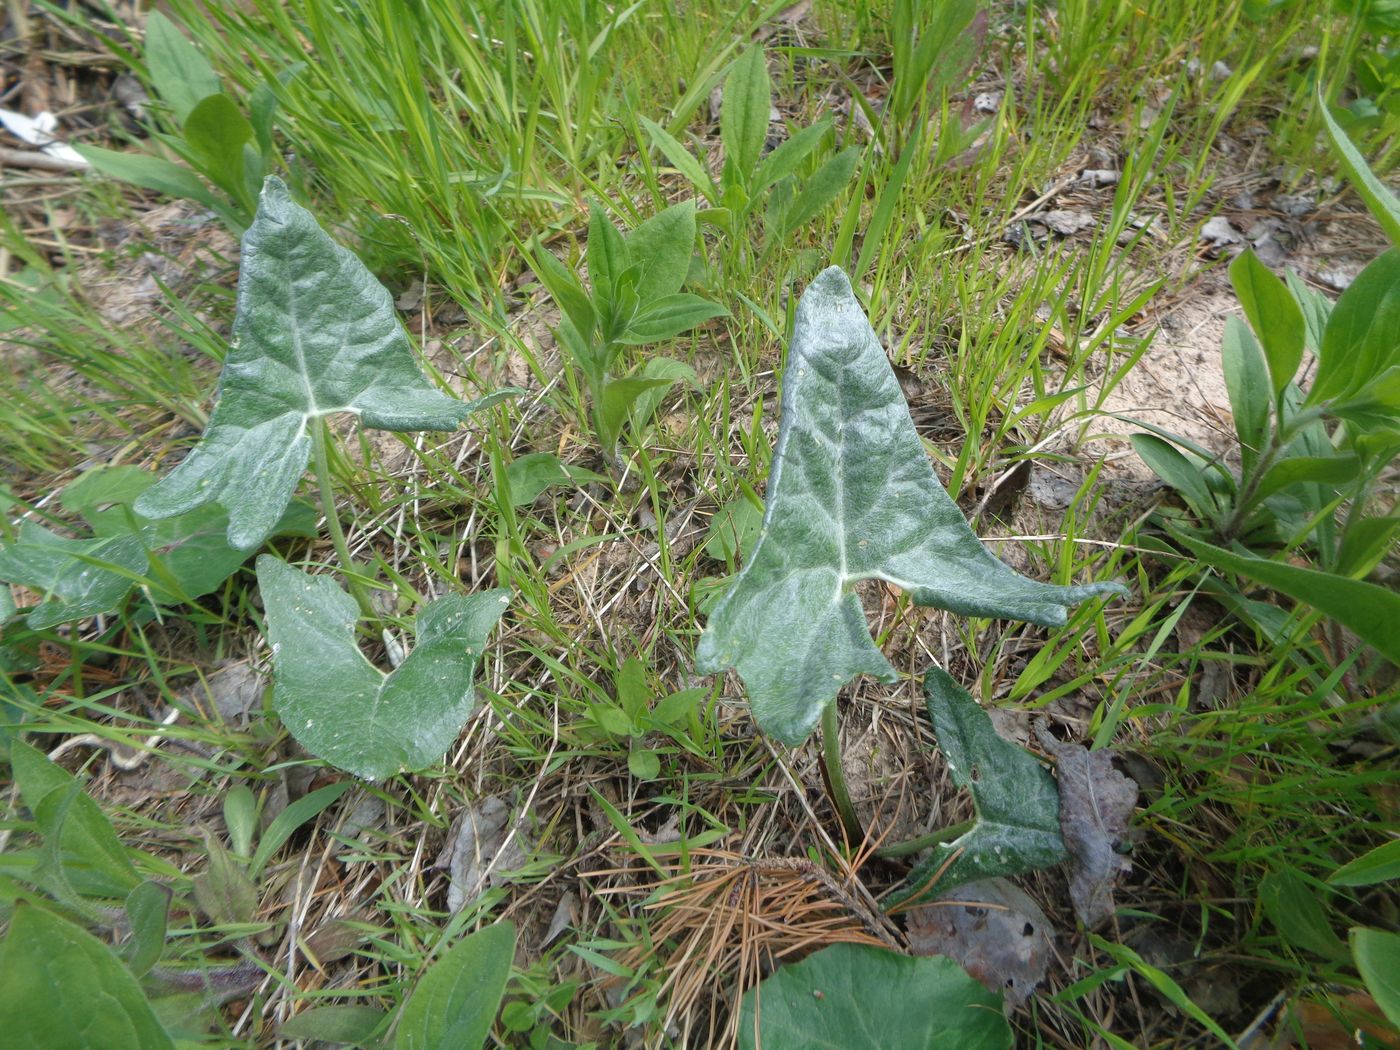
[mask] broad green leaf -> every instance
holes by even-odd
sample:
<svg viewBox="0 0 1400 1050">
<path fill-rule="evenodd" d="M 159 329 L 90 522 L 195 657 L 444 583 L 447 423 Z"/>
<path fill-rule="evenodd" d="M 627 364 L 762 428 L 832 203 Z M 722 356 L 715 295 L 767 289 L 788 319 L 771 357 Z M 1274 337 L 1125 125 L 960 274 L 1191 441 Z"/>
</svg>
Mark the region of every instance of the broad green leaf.
<svg viewBox="0 0 1400 1050">
<path fill-rule="evenodd" d="M 472 934 L 453 946 L 425 972 L 402 1009 L 395 1037 L 395 1050 L 481 1050 L 500 1005 L 513 960 L 516 934 L 513 924 L 502 921 Z"/>
<path fill-rule="evenodd" d="M 354 1045 L 358 1046 L 368 1043 L 388 1020 L 388 1015 L 384 1010 L 367 1005 L 338 1004 L 310 1008 L 299 1013 L 277 1027 L 277 1035 L 280 1039 Z"/>
<path fill-rule="evenodd" d="M 234 101 L 227 94 L 219 93 L 203 99 L 189 114 L 185 123 L 185 142 L 193 158 L 205 174 L 244 208 L 251 210 L 254 201 L 245 182 L 244 145 L 254 140 L 254 130 Z"/>
<path fill-rule="evenodd" d="M 1017 574 L 984 548 L 934 474 L 891 367 L 843 273 L 833 266 L 815 279 L 800 301 L 783 382 L 781 425 L 768 483 L 767 503 L 761 536 L 731 589 L 713 610 L 697 651 L 696 670 L 706 674 L 736 667 L 747 687 L 755 719 L 764 731 L 789 744 L 801 743 L 843 684 L 862 672 L 893 682 L 895 671 L 873 643 L 853 583 L 870 578 L 883 579 L 910 593 L 916 604 L 945 608 L 964 615 L 1007 617 L 1052 626 L 1066 622 L 1066 607 L 1094 596 L 1125 593 L 1116 582 L 1067 587 L 1042 584 Z"/>
<path fill-rule="evenodd" d="M 616 697 L 620 707 L 630 720 L 634 727 L 640 727 L 646 710 L 650 692 L 646 677 L 645 666 L 637 657 L 628 657 L 624 661 L 616 677 Z"/>
<path fill-rule="evenodd" d="M 63 539 L 29 520 L 20 523 L 16 540 L 0 549 L 0 581 L 22 585 L 43 594 L 45 600 L 26 614 L 26 624 L 36 631 L 56 625 L 114 611 L 147 569 L 147 557 L 141 540 L 133 535 L 87 539 Z"/>
<path fill-rule="evenodd" d="M 172 602 L 190 600 L 212 592 L 252 556 L 250 551 L 233 549 L 227 541 L 228 517 L 224 510 L 212 504 L 165 519 L 150 519 L 137 514 L 132 507 L 143 492 L 157 482 L 155 476 L 137 467 L 121 466 L 89 470 L 62 491 L 63 507 L 85 517 L 97 537 L 137 537 L 145 549 L 149 563 L 150 590 L 157 601 Z M 304 502 L 292 502 L 270 535 L 316 536 L 318 513 Z"/>
<path fill-rule="evenodd" d="M 668 385 L 654 387 L 642 392 L 633 403 L 629 413 L 633 427 L 642 427 L 649 421 L 668 395 L 671 386 L 679 382 L 694 388 L 699 386 L 698 378 L 694 368 L 685 362 L 665 357 L 648 358 L 638 375 L 641 379 L 664 379 Z"/>
<path fill-rule="evenodd" d="M 1306 330 L 1302 309 L 1284 283 L 1258 259 L 1252 250 L 1245 250 L 1230 266 L 1229 273 L 1234 288 L 1251 326 L 1260 341 L 1275 396 L 1281 393 L 1294 376 L 1302 359 Z"/>
<path fill-rule="evenodd" d="M 256 561 L 275 673 L 273 707 L 292 735 L 313 754 L 368 780 L 382 779 L 404 770 L 417 770 L 442 758 L 477 705 L 471 677 L 489 634 L 508 604 L 511 592 L 498 589 L 468 596 L 448 595 L 425 606 L 418 615 L 416 647 L 396 670 L 386 676 L 367 661 L 355 642 L 356 603 L 328 576 L 313 577 L 265 554 Z"/>
<path fill-rule="evenodd" d="M 654 301 L 636 314 L 618 342 L 628 345 L 643 345 L 669 339 L 714 318 L 728 315 L 728 311 L 717 304 L 690 293 L 677 293 Z"/>
<path fill-rule="evenodd" d="M 11 769 L 25 806 L 30 810 L 41 833 L 47 840 L 57 836 L 64 875 L 75 890 L 85 895 L 97 897 L 123 898 L 142 881 L 110 823 L 98 804 L 83 791 L 79 782 L 45 755 L 23 741 L 13 740 L 10 749 Z"/>
<path fill-rule="evenodd" d="M 1400 530 L 1400 514 L 1372 517 L 1362 517 L 1351 520 L 1346 525 L 1333 569 L 1339 574 L 1353 576 L 1369 571 L 1390 547 Z"/>
<path fill-rule="evenodd" d="M 778 232 L 782 235 L 792 232 L 812 219 L 835 198 L 849 183 L 859 161 L 861 150 L 856 147 L 850 147 L 838 153 L 823 164 L 796 196 L 789 206 L 783 211 Z"/>
<path fill-rule="evenodd" d="M 647 749 L 640 748 L 629 751 L 628 760 L 629 773 L 638 780 L 647 781 L 656 779 L 660 772 L 660 758 L 655 752 Z"/>
<path fill-rule="evenodd" d="M 477 405 L 464 404 L 434 388 L 419 371 L 389 294 L 353 254 L 333 241 L 276 177 L 267 178 L 255 221 L 244 237 L 232 343 L 222 373 L 219 399 L 202 440 L 173 472 L 137 499 L 136 512 L 151 518 L 170 517 L 214 501 L 230 512 L 229 543 L 240 549 L 258 548 L 282 516 L 311 455 L 311 429 L 324 416 L 345 412 L 359 415 L 364 426 L 389 430 L 454 429 Z"/>
<path fill-rule="evenodd" d="M 1306 284 L 1291 271 L 1285 271 L 1285 283 L 1300 309 L 1304 322 L 1304 341 L 1307 348 L 1317 354 L 1322 342 L 1322 337 L 1333 306 L 1332 302 L 1319 291 Z"/>
<path fill-rule="evenodd" d="M 1303 456 L 1277 460 L 1262 477 L 1256 491 L 1256 499 L 1262 500 L 1295 484 L 1312 483 L 1339 486 L 1355 478 L 1361 469 L 1361 461 L 1354 455 L 1336 455 L 1319 457 Z"/>
<path fill-rule="evenodd" d="M 950 959 L 942 956 L 906 956 L 872 946 L 840 943 L 825 948 L 796 963 L 786 965 L 744 995 L 738 1029 L 740 1050 L 952 1050 L 1005 1050 L 1013 1045 L 1012 1032 L 1004 1017 L 1001 996 L 987 990 Z"/>
<path fill-rule="evenodd" d="M 1202 471 L 1171 443 L 1155 435 L 1138 433 L 1130 436 L 1130 441 L 1134 449 L 1147 465 L 1164 481 L 1179 492 L 1198 516 L 1207 521 L 1214 520 L 1217 504 L 1207 485 Z"/>
<path fill-rule="evenodd" d="M 760 534 L 763 512 L 746 497 L 742 496 L 719 509 L 712 518 L 703 547 L 705 554 L 716 561 L 730 562 L 749 549 L 752 543 Z"/>
<path fill-rule="evenodd" d="M 1349 628 L 1394 663 L 1400 664 L 1400 594 L 1388 588 L 1315 569 L 1304 568 L 1214 546 L 1180 534 L 1173 537 L 1202 561 L 1218 569 L 1242 575 L 1307 604 Z"/>
<path fill-rule="evenodd" d="M 700 193 L 713 205 L 718 205 L 720 196 L 708 172 L 700 162 L 688 149 L 661 126 L 642 116 L 641 121 L 656 147 L 678 172 L 689 181 L 696 191 Z"/>
<path fill-rule="evenodd" d="M 563 462 L 559 457 L 551 453 L 541 452 L 527 454 L 511 462 L 506 469 L 506 475 L 509 483 L 512 505 L 517 507 L 531 505 L 548 487 L 565 484 L 580 485 L 592 482 L 602 482 L 607 480 L 604 476 L 590 470 Z"/>
<path fill-rule="evenodd" d="M 1400 879 L 1400 839 L 1387 842 L 1350 862 L 1337 870 L 1327 880 L 1330 884 L 1342 886 L 1367 886 L 1394 879 Z"/>
<path fill-rule="evenodd" d="M 591 334 L 597 323 L 597 317 L 590 299 L 574 275 L 547 249 L 542 246 L 537 246 L 532 256 L 532 268 L 563 313 L 573 324 L 577 332 L 585 337 Z"/>
<path fill-rule="evenodd" d="M 586 249 L 586 260 L 595 300 L 599 304 L 598 312 L 606 318 L 614 306 L 614 290 L 623 273 L 630 268 L 632 260 L 621 235 L 613 225 L 606 212 L 596 201 L 591 201 Z"/>
<path fill-rule="evenodd" d="M 612 450 L 617 444 L 623 425 L 627 422 L 633 405 L 644 392 L 671 386 L 673 380 L 665 378 L 646 378 L 638 376 L 616 379 L 607 383 L 597 404 L 597 422 L 600 442 L 605 449 Z"/>
<path fill-rule="evenodd" d="M 1317 100 L 1326 130 L 1345 173 L 1373 216 L 1386 233 L 1394 247 L 1400 248 L 1400 202 L 1393 193 L 1372 171 L 1370 167 L 1332 116 L 1318 89 Z"/>
<path fill-rule="evenodd" d="M 182 124 L 200 101 L 221 91 L 221 83 L 212 66 L 195 45 L 165 16 L 158 11 L 152 11 L 147 18 L 145 60 L 152 84 L 159 98 L 170 106 L 177 121 Z"/>
<path fill-rule="evenodd" d="M 655 302 L 675 296 L 680 290 L 689 272 L 695 245 L 696 226 L 694 201 L 687 201 L 667 208 L 643 222 L 624 237 L 629 258 L 639 269 L 636 291 L 643 309 Z"/>
<path fill-rule="evenodd" d="M 1371 995 L 1392 1024 L 1400 1028 L 1400 934 L 1370 928 L 1354 927 L 1350 932 L 1350 943 L 1355 963 Z"/>
<path fill-rule="evenodd" d="M 125 901 L 125 909 L 131 933 L 124 950 L 127 966 L 136 977 L 144 976 L 159 960 L 164 950 L 168 912 L 173 892 L 168 887 L 149 880 L 141 883 L 131 890 Z"/>
<path fill-rule="evenodd" d="M 261 839 L 249 867 L 251 876 L 256 878 L 268 861 L 299 828 L 316 817 L 341 797 L 353 785 L 348 780 L 328 785 L 311 792 L 287 806 L 270 824 Z"/>
<path fill-rule="evenodd" d="M 162 158 L 142 153 L 118 151 L 87 145 L 75 145 L 75 149 L 98 172 L 109 177 L 176 198 L 188 199 L 214 210 L 226 219 L 232 214 L 193 172 Z"/>
<path fill-rule="evenodd" d="M 6 1045 L 33 1050 L 173 1050 L 171 1039 L 157 1020 L 138 983 L 110 948 L 75 924 L 25 902 L 17 903 L 7 936 L 0 947 L 0 1037 Z"/>
<path fill-rule="evenodd" d="M 814 150 L 831 127 L 831 118 L 825 118 L 795 132 L 763 159 L 754 178 L 752 192 L 756 195 L 789 175 L 794 175 L 801 164 Z"/>
<path fill-rule="evenodd" d="M 1377 379 L 1386 369 L 1400 361 L 1400 340 L 1395 336 L 1400 330 L 1400 250 L 1391 249 L 1368 264 L 1343 293 L 1333 308 L 1323 335 L 1316 378 L 1304 404 L 1312 405 L 1369 399 Z"/>
<path fill-rule="evenodd" d="M 931 899 L 971 880 L 1012 875 L 1052 866 L 1068 858 L 1060 832 L 1060 800 L 1056 782 L 1027 751 L 998 737 L 990 718 L 971 696 L 944 671 L 934 666 L 925 675 L 924 692 L 937 741 L 955 784 L 971 791 L 976 815 L 973 827 L 954 841 L 940 844 L 907 876 L 906 887 L 892 896 L 891 903 Z"/>
<path fill-rule="evenodd" d="M 771 84 L 763 48 L 759 45 L 751 48 L 735 60 L 725 80 L 722 97 L 721 116 L 721 139 L 725 153 L 725 184 L 749 188 L 757 170 L 767 132 L 772 105 Z"/>
<path fill-rule="evenodd" d="M 1347 948 L 1333 930 L 1316 888 L 1293 869 L 1287 867 L 1268 873 L 1260 882 L 1258 890 L 1260 906 L 1283 939 L 1292 946 L 1337 961 L 1347 958 Z"/>
<path fill-rule="evenodd" d="M 1270 385 L 1269 370 L 1271 366 L 1247 326 L 1238 317 L 1231 316 L 1226 319 L 1221 348 L 1223 373 L 1237 436 L 1240 442 L 1243 469 L 1247 474 L 1262 452 L 1268 439 L 1270 408 L 1274 392 Z M 1301 357 L 1301 330 L 1300 326 L 1298 352 Z"/>
<path fill-rule="evenodd" d="M 251 922 L 257 910 L 259 895 L 257 888 L 241 864 L 207 828 L 202 828 L 208 865 L 192 879 L 193 896 L 201 911 L 217 925 L 239 925 Z"/>
</svg>

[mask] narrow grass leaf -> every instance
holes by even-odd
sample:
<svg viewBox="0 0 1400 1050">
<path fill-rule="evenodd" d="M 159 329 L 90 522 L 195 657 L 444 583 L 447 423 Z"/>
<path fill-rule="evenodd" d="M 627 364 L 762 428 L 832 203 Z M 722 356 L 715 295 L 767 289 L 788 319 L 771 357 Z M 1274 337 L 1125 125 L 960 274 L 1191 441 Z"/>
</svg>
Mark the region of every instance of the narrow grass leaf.
<svg viewBox="0 0 1400 1050">
<path fill-rule="evenodd" d="M 962 884 L 981 879 L 1013 875 L 1058 864 L 1068 858 L 1061 832 L 1059 791 L 1053 778 L 1030 753 L 998 736 L 988 715 L 946 672 L 934 666 L 924 676 L 924 693 L 938 743 L 956 785 L 971 791 L 977 818 L 971 828 L 953 841 L 936 845 L 929 856 L 913 868 L 904 887 L 891 896 L 889 904 L 915 903 L 933 898 Z"/>
<path fill-rule="evenodd" d="M 240 549 L 256 549 L 277 525 L 309 460 L 312 442 L 310 427 L 327 414 L 353 413 L 367 426 L 387 430 L 454 429 L 472 408 L 432 387 L 418 369 L 389 294 L 352 253 L 334 242 L 307 211 L 294 202 L 282 181 L 271 177 L 266 181 L 256 219 L 244 238 L 233 338 L 221 378 L 219 400 L 202 440 L 172 473 L 140 496 L 134 508 L 148 518 L 170 517 L 212 502 L 229 511 L 229 544 Z"/>
<path fill-rule="evenodd" d="M 399 667 L 386 676 L 368 662 L 356 644 L 354 630 L 358 610 L 355 601 L 330 578 L 310 576 L 266 554 L 258 559 L 257 570 L 276 676 L 272 705 L 292 735 L 313 754 L 368 780 L 382 779 L 404 770 L 418 770 L 442 758 L 477 705 L 471 678 L 488 636 L 509 602 L 511 592 L 499 589 L 466 596 L 450 595 L 426 605 L 417 616 L 417 645 Z"/>
<path fill-rule="evenodd" d="M 1014 1043 L 1011 1029 L 1003 1015 L 1001 997 L 983 987 L 952 960 L 941 956 L 906 956 L 868 945 L 840 943 L 828 946 L 797 963 L 788 964 L 744 995 L 738 1027 L 739 1047 L 744 1050 L 845 1050 L 856 1046 L 870 1050 L 940 1050 L 954 1046 L 966 1050 L 1006 1050 Z"/>
<path fill-rule="evenodd" d="M 805 739 L 841 686 L 859 673 L 894 682 L 896 673 L 871 639 L 861 604 L 850 585 L 863 579 L 881 578 L 910 593 L 915 603 L 970 615 L 1005 617 L 1053 626 L 1065 623 L 1067 606 L 1097 596 L 1124 592 L 1113 582 L 1061 588 L 1018 575 L 984 548 L 935 476 L 891 366 L 841 271 L 833 266 L 815 279 L 800 301 L 784 376 L 780 428 L 768 483 L 767 504 L 761 536 L 732 588 L 714 609 L 698 647 L 695 668 L 704 674 L 737 668 L 748 689 L 755 719 L 764 731 L 794 746 Z"/>
<path fill-rule="evenodd" d="M 478 1050 L 485 1043 L 498 1010 L 514 957 L 516 933 L 514 925 L 504 921 L 477 931 L 452 947 L 425 972 L 401 1011 L 394 1043 L 395 1050 Z"/>
<path fill-rule="evenodd" d="M 135 978 L 111 949 L 79 926 L 24 901 L 16 904 L 7 935 L 0 947 L 0 1032 L 8 1045 L 33 1050 L 174 1050 L 172 1041 L 155 1016 Z"/>
<path fill-rule="evenodd" d="M 1386 233 L 1394 247 L 1400 248 L 1400 199 L 1374 174 L 1364 158 L 1332 116 L 1318 86 L 1317 102 L 1326 130 L 1342 168 L 1371 213 Z"/>
<path fill-rule="evenodd" d="M 287 806 L 272 822 L 260 840 L 250 866 L 250 873 L 255 879 L 273 855 L 300 827 L 313 819 L 337 801 L 353 785 L 348 781 L 342 781 L 313 791 Z"/>
</svg>

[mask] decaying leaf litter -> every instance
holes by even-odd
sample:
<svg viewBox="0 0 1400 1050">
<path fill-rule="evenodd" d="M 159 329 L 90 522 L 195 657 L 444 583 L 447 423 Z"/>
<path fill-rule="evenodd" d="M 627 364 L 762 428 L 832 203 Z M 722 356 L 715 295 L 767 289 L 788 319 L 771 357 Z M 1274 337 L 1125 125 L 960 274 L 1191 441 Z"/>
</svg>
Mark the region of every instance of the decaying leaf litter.
<svg viewBox="0 0 1400 1050">
<path fill-rule="evenodd" d="M 599 928 L 601 912 L 588 894 L 586 879 L 575 882 L 571 873 L 619 854 L 615 826 L 584 789 L 591 784 L 644 834 L 669 826 L 672 807 L 645 797 L 608 756 L 586 756 L 577 768 L 542 771 L 533 782 L 525 782 L 513 804 L 528 799 L 540 827 L 571 825 L 581 840 L 554 839 L 566 861 L 532 886 L 515 890 L 509 911 L 524 928 L 533 922 L 539 944 L 566 894 L 582 893 L 578 929 Z M 627 625 L 641 638 L 654 637 L 666 597 L 664 584 L 644 558 L 651 542 L 638 535 L 557 562 L 551 594 L 570 596 L 576 604 L 564 624 L 582 632 L 620 632 L 608 642 L 626 641 Z M 742 812 L 751 823 L 738 851 L 745 856 L 794 857 L 805 842 L 823 849 L 825 804 L 815 764 L 800 753 L 776 759 L 761 741 L 749 743 L 750 762 L 739 764 L 740 772 L 763 773 L 763 791 L 777 803 L 738 807 L 719 789 L 703 790 L 690 800 L 717 814 Z M 869 726 L 888 747 L 910 748 L 909 740 L 929 731 L 917 716 L 911 684 L 889 691 L 867 680 L 845 692 L 847 730 Z M 905 632 L 891 635 L 889 649 L 906 658 L 890 660 L 902 670 L 915 671 L 932 655 L 967 683 L 976 675 L 977 661 L 961 651 L 963 643 L 947 620 L 936 613 Z M 287 886 L 280 907 L 309 919 L 316 913 L 330 922 L 355 911 L 374 876 L 362 870 L 345 882 L 323 870 L 306 886 L 303 872 Z M 494 711 L 471 728 L 449 760 L 453 768 L 471 771 L 465 794 L 474 798 L 486 785 L 515 783 L 510 758 L 491 737 L 511 716 L 509 700 L 505 715 Z M 406 870 L 410 902 L 441 904 L 446 882 L 432 879 L 419 838 L 423 827 L 397 814 L 378 831 L 384 846 L 412 860 Z M 928 805 L 928 785 L 942 782 L 941 761 L 922 745 L 897 764 L 913 799 L 896 798 L 902 809 Z M 506 630 L 489 653 L 491 691 L 499 691 L 508 680 L 542 681 L 542 666 L 508 667 L 506 654 L 517 637 Z M 622 536 L 635 531 L 638 519 L 602 505 L 586 487 L 574 498 L 602 525 Z M 465 578 L 488 577 L 489 543 L 466 540 L 456 552 Z M 871 627 L 884 632 L 895 613 L 891 596 L 871 590 L 863 595 Z M 863 786 L 869 794 L 856 800 L 867 813 L 888 812 L 894 803 L 878 778 Z M 386 546 L 386 522 L 359 521 L 361 533 L 351 545 Z M 1070 698 L 1052 710 L 1052 717 L 1080 738 L 1082 715 Z M 747 713 L 721 705 L 719 717 L 728 736 L 745 739 Z M 441 803 L 431 807 L 440 822 L 470 802 L 448 798 L 458 790 L 432 785 Z M 947 783 L 933 789 L 939 806 L 952 812 L 966 804 Z M 699 496 L 707 489 L 703 480 L 676 478 L 676 491 Z M 567 439 L 567 426 L 539 398 L 531 403 Z M 665 677 L 686 685 L 691 675 L 683 665 L 657 668 Z M 770 434 L 775 430 L 773 385 L 765 399 L 763 424 Z M 714 510 L 702 504 L 699 519 L 680 536 L 703 537 L 704 516 Z M 420 467 L 411 462 L 401 468 L 400 481 L 411 486 Z M 121 771 L 105 770 L 91 787 L 100 797 L 104 779 L 121 778 Z M 471 454 L 473 441 L 464 435 L 447 446 Z M 482 464 L 468 464 L 482 485 L 489 474 Z M 566 962 L 560 971 L 587 975 L 587 967 Z M 562 531 L 553 547 L 565 549 L 574 535 Z M 598 623 L 604 609 L 623 626 Z M 1206 339 L 1202 359 L 1210 359 L 1216 343 Z M 1062 231 L 1048 225 L 1052 233 L 1072 237 L 1083 230 Z M 1047 898 L 1064 906 L 1061 891 L 1052 891 Z M 300 964 L 308 977 L 317 967 L 306 960 Z M 899 732 L 882 734 L 890 722 L 900 723 Z M 1046 879 L 1036 879 L 1032 888 L 1044 892 Z M 440 336 L 458 338 L 458 331 L 448 328 Z M 1140 873 L 1141 885 L 1150 885 L 1150 874 Z M 544 868 L 548 862 L 543 855 L 533 861 Z M 407 549 L 393 552 L 396 565 Z M 427 309 L 417 319 L 430 325 Z M 546 838 L 542 847 L 546 856 L 552 845 Z M 1014 640 L 1009 659 L 1017 659 Z M 879 874 L 867 876 L 879 886 Z"/>
</svg>

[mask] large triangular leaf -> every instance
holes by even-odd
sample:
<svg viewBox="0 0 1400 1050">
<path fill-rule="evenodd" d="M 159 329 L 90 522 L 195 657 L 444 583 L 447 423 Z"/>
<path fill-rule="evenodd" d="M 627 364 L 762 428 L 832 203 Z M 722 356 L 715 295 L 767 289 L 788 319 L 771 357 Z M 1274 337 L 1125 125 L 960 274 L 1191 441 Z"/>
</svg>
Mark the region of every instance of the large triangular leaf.
<svg viewBox="0 0 1400 1050">
<path fill-rule="evenodd" d="M 832 266 L 815 279 L 800 301 L 783 383 L 781 426 L 769 480 L 763 532 L 734 586 L 715 609 L 697 650 L 696 668 L 707 674 L 736 666 L 748 689 L 755 719 L 764 731 L 792 745 L 803 741 L 844 682 L 863 672 L 893 682 L 896 673 L 872 642 L 859 600 L 849 586 L 862 579 L 882 578 L 911 593 L 914 601 L 964 614 L 1011 618 L 1047 625 L 1064 624 L 1067 606 L 1094 596 L 1125 592 L 1119 583 L 1099 583 L 1070 587 L 1046 585 L 1017 574 L 983 547 L 933 473 L 891 367 L 843 272 Z"/>
<path fill-rule="evenodd" d="M 386 676 L 367 661 L 355 642 L 354 627 L 358 612 L 356 603 L 330 577 L 309 575 L 265 554 L 256 563 L 275 671 L 274 708 L 292 735 L 313 754 L 368 780 L 380 779 L 404 770 L 417 770 L 442 758 L 476 706 L 472 676 L 488 635 L 508 605 L 510 591 L 494 590 L 468 596 L 446 596 L 428 604 L 417 616 L 417 645 L 398 668 Z"/>
<path fill-rule="evenodd" d="M 924 675 L 925 696 L 939 746 L 956 785 L 971 790 L 977 817 L 972 828 L 952 842 L 939 844 L 910 874 L 905 888 L 891 897 L 889 904 L 930 899 L 970 881 L 1017 874 L 1057 864 L 1069 858 L 1060 832 L 1060 799 L 1055 781 L 1027 751 L 998 737 L 990 718 L 971 696 L 945 672 L 935 666 Z"/>
<path fill-rule="evenodd" d="M 213 501 L 229 510 L 229 543 L 240 549 L 256 549 L 276 526 L 308 462 L 312 444 L 310 428 L 321 417 L 338 413 L 358 414 L 365 426 L 399 431 L 453 429 L 480 403 L 464 404 L 434 388 L 418 369 L 388 293 L 353 254 L 333 241 L 309 212 L 295 203 L 281 180 L 268 177 L 254 223 L 244 236 L 233 336 L 221 379 L 220 397 L 203 438 L 174 472 L 139 497 L 135 510 L 147 517 L 163 519 Z"/>
<path fill-rule="evenodd" d="M 987 990 L 950 959 L 939 956 L 910 957 L 867 945 L 839 943 L 820 950 L 798 963 L 786 965 L 743 997 L 738 1034 L 741 1050 L 933 1050 L 1004 1050 L 1012 1045 L 1012 1032 L 1003 1014 L 1001 997 Z"/>
<path fill-rule="evenodd" d="M 131 535 L 82 539 L 63 539 L 33 522 L 21 522 L 16 540 L 0 549 L 0 581 L 19 584 L 40 592 L 46 599 L 27 614 L 26 623 L 32 629 L 39 630 L 116 610 L 135 583 L 134 576 L 143 575 L 147 568 L 146 552 L 140 539 Z"/>
</svg>

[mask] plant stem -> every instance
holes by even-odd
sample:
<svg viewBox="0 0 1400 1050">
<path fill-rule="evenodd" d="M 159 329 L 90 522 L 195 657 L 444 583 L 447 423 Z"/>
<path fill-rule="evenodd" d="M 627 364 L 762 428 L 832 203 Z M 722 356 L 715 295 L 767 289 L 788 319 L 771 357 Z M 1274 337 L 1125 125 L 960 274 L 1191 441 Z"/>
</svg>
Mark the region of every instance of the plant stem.
<svg viewBox="0 0 1400 1050">
<path fill-rule="evenodd" d="M 958 824 L 938 829 L 921 836 L 879 848 L 875 851 L 875 855 L 884 859 L 895 859 L 911 855 L 938 844 L 955 840 L 972 829 L 976 821 L 970 820 Z"/>
<path fill-rule="evenodd" d="M 828 793 L 844 827 L 849 846 L 857 846 L 864 841 L 865 833 L 850 798 L 845 779 L 840 753 L 839 730 L 836 701 L 834 697 L 822 710 L 823 766 Z"/>
<path fill-rule="evenodd" d="M 325 417 L 318 417 L 311 429 L 313 448 L 313 463 L 319 490 L 322 511 L 351 593 L 360 608 L 362 615 L 371 620 L 378 618 L 367 593 L 354 572 L 352 559 L 335 504 L 331 483 L 327 448 L 329 437 L 329 428 Z"/>
</svg>

